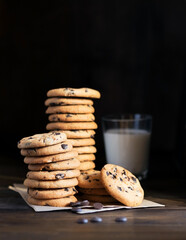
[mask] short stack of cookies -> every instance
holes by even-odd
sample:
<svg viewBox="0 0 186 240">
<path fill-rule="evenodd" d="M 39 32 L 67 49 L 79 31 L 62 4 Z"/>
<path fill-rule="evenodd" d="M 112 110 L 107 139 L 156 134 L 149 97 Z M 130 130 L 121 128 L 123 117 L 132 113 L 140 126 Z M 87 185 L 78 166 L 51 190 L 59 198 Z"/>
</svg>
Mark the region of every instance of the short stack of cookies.
<svg viewBox="0 0 186 240">
<path fill-rule="evenodd" d="M 77 179 L 81 172 L 78 169 L 80 162 L 77 158 L 78 154 L 73 148 L 71 142 L 67 140 L 66 133 L 53 132 L 38 134 L 28 137 L 22 139 L 18 142 L 18 146 L 21 150 L 21 155 L 25 157 L 24 161 L 28 166 L 29 172 L 27 173 L 27 177 L 24 182 L 24 184 L 28 189 L 28 203 L 35 205 L 41 205 L 48 206 L 63 207 L 67 206 L 72 202 L 78 201 L 74 195 L 78 192 L 74 187 L 78 185 L 78 181 Z"/>
<path fill-rule="evenodd" d="M 44 102 L 47 107 L 46 114 L 49 114 L 49 122 L 46 127 L 47 130 L 52 131 L 56 130 L 64 132 L 71 141 L 74 148 L 78 153 L 78 158 L 80 161 L 80 165 L 79 170 L 82 172 L 89 170 L 93 170 L 95 167 L 95 162 L 94 164 L 96 150 L 94 137 L 95 133 L 94 129 L 97 129 L 97 125 L 95 122 L 95 116 L 92 114 L 96 111 L 93 106 L 93 101 L 89 98 L 93 98 L 97 99 L 100 98 L 100 93 L 94 89 L 86 88 L 81 88 L 77 89 L 73 88 L 61 88 L 57 89 L 52 89 L 47 92 L 48 99 Z"/>
<path fill-rule="evenodd" d="M 119 204 L 121 203 L 127 206 L 131 207 L 135 207 L 141 204 L 143 200 L 144 196 L 144 191 L 140 184 L 139 180 L 129 171 L 123 167 L 112 164 L 107 164 L 99 171 L 94 170 L 88 173 L 81 174 L 78 178 L 78 183 L 80 195 L 80 199 L 86 199 L 92 202 L 110 203 Z"/>
<path fill-rule="evenodd" d="M 93 171 L 85 172 L 78 177 L 78 190 L 80 194 L 79 195 L 80 199 L 87 200 L 88 200 L 91 202 L 111 203 L 116 203 L 117 201 L 112 197 L 109 194 L 105 189 L 101 181 L 100 176 L 100 171 L 96 170 L 91 170 Z"/>
</svg>

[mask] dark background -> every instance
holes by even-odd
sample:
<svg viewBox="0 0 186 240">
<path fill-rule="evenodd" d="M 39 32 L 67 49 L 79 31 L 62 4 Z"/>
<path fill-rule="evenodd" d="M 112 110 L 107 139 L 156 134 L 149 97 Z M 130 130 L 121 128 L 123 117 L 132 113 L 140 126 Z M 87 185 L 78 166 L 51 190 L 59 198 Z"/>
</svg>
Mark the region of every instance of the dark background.
<svg viewBox="0 0 186 240">
<path fill-rule="evenodd" d="M 86 1 L 6 1 L 0 0 L 0 53 L 1 58 L 0 99 L 1 110 L 0 125 L 1 152 L 0 165 L 18 166 L 21 172 L 25 166 L 17 148 L 17 141 L 26 136 L 45 131 L 47 120 L 44 103 L 48 89 L 63 87 L 89 87 L 99 90 L 102 95 L 101 99 L 95 101 L 96 113 L 96 120 L 99 125 L 96 136 L 97 148 L 97 165 L 99 169 L 104 163 L 105 159 L 101 128 L 101 117 L 106 114 L 119 112 L 126 113 L 147 113 L 153 115 L 153 132 L 151 144 L 149 177 L 169 176 L 184 179 L 185 169 L 185 127 L 186 117 L 185 108 L 186 80 L 186 1 L 126 1 L 120 0 Z"/>
</svg>

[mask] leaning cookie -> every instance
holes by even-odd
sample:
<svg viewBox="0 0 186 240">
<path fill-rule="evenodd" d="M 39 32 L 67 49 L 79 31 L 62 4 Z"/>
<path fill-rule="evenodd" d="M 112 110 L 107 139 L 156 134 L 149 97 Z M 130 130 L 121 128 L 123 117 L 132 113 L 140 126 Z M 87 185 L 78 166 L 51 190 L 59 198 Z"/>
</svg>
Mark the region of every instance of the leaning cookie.
<svg viewBox="0 0 186 240">
<path fill-rule="evenodd" d="M 26 176 L 28 179 L 43 180 L 56 180 L 63 179 L 74 178 L 80 176 L 80 171 L 77 169 L 73 169 L 71 170 L 49 171 L 29 171 Z"/>
<path fill-rule="evenodd" d="M 76 197 L 72 196 L 65 197 L 57 199 L 38 199 L 32 198 L 32 197 L 28 195 L 27 199 L 28 203 L 32 204 L 33 205 L 47 206 L 60 207 L 65 207 L 70 206 L 68 205 L 72 202 L 76 202 L 77 201 Z"/>
<path fill-rule="evenodd" d="M 24 156 L 43 156 L 56 154 L 69 151 L 72 150 L 72 143 L 71 145 L 70 141 L 65 141 L 65 142 L 50 146 L 38 148 L 31 148 L 21 149 L 21 155 Z"/>
<path fill-rule="evenodd" d="M 32 136 L 26 137 L 22 139 L 18 142 L 18 148 L 22 149 L 23 148 L 32 148 L 43 147 L 57 144 L 62 142 L 66 140 L 67 138 L 65 134 L 61 132 L 48 132 L 50 133 L 36 134 Z"/>
<path fill-rule="evenodd" d="M 74 188 L 76 187 L 67 187 L 69 188 L 52 189 L 47 189 L 49 190 L 43 189 L 36 189 L 28 188 L 28 194 L 32 197 L 36 199 L 54 199 L 63 198 L 69 196 L 71 196 L 77 193 L 78 191 Z"/>
<path fill-rule="evenodd" d="M 44 170 L 51 171 L 56 171 L 61 170 L 74 169 L 78 168 L 80 165 L 80 161 L 77 159 L 69 159 L 71 160 L 67 160 L 56 162 L 41 164 L 30 164 L 28 165 L 28 169 L 32 171 L 40 171 Z"/>
<path fill-rule="evenodd" d="M 48 120 L 51 122 L 88 122 L 93 121 L 95 120 L 95 116 L 94 115 L 90 113 L 91 114 L 75 114 L 69 113 L 67 114 L 53 114 L 49 115 Z"/>
<path fill-rule="evenodd" d="M 48 98 L 45 102 L 45 106 L 57 106 L 72 105 L 93 105 L 93 101 L 89 99 L 85 99 L 73 98 Z"/>
<path fill-rule="evenodd" d="M 70 113 L 75 114 L 83 114 L 94 113 L 95 111 L 94 107 L 91 105 L 68 105 L 66 106 L 60 106 L 48 107 L 46 111 L 46 114 L 60 114 L 67 113 L 72 114 Z"/>
<path fill-rule="evenodd" d="M 100 178 L 103 185 L 108 193 L 114 198 L 120 202 L 127 206 L 134 207 L 139 205 L 142 203 L 144 196 L 144 192 L 142 188 L 138 179 L 130 172 L 124 168 L 113 164 L 106 164 L 102 169 L 101 171 Z"/>
<path fill-rule="evenodd" d="M 78 181 L 77 178 L 73 178 L 69 179 L 55 180 L 54 181 L 50 180 L 51 181 L 45 181 L 30 179 L 25 179 L 24 181 L 24 185 L 29 188 L 33 188 L 50 189 L 55 189 L 60 188 L 73 187 L 77 185 L 78 185 Z"/>
<path fill-rule="evenodd" d="M 101 96 L 99 91 L 89 88 L 59 88 L 57 89 L 53 89 L 48 91 L 47 94 L 48 97 L 77 97 L 94 98 L 100 98 Z"/>
</svg>

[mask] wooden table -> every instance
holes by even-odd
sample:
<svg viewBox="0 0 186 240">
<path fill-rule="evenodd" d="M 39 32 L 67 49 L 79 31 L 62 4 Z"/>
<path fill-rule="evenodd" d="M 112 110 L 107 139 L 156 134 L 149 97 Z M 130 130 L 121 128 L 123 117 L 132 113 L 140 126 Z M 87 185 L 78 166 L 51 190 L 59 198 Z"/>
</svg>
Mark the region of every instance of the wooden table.
<svg viewBox="0 0 186 240">
<path fill-rule="evenodd" d="M 167 179 L 167 181 L 160 179 L 157 183 L 157 180 L 148 180 L 144 185 L 146 195 L 146 199 L 167 205 L 163 208 L 154 208 L 130 210 L 118 210 L 109 212 L 105 212 L 97 214 L 88 214 L 83 216 L 89 219 L 95 215 L 103 218 L 103 223 L 97 223 L 79 224 L 76 222 L 81 216 L 67 211 L 63 211 L 36 213 L 23 201 L 19 194 L 7 189 L 7 185 L 17 182 L 22 182 L 22 179 L 16 178 L 9 176 L 5 176 L 1 174 L 0 179 L 0 240 L 21 239 L 27 240 L 28 239 L 36 240 L 45 239 L 65 239 L 63 240 L 74 239 L 89 240 L 110 239 L 114 240 L 119 239 L 149 239 L 147 240 L 160 239 L 162 240 L 167 239 L 177 239 L 175 240 L 186 239 L 186 194 L 177 186 L 180 186 L 179 182 Z M 119 216 L 125 216 L 129 220 L 125 223 L 116 223 L 115 218 Z"/>
</svg>

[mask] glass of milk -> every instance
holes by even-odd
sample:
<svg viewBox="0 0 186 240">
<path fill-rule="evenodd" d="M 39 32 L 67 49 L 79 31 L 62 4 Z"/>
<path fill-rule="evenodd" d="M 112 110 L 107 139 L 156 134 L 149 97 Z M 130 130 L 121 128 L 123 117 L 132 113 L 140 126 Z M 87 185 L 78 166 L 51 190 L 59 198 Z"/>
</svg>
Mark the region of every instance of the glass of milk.
<svg viewBox="0 0 186 240">
<path fill-rule="evenodd" d="M 104 140 L 106 156 L 107 163 L 110 163 L 122 166 L 130 171 L 140 179 L 146 178 L 148 171 L 148 160 L 150 140 L 151 135 L 152 119 L 151 115 L 139 114 L 123 114 L 119 115 L 109 115 L 102 118 L 102 121 Z"/>
</svg>

